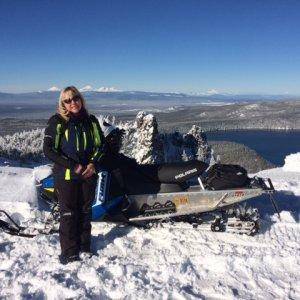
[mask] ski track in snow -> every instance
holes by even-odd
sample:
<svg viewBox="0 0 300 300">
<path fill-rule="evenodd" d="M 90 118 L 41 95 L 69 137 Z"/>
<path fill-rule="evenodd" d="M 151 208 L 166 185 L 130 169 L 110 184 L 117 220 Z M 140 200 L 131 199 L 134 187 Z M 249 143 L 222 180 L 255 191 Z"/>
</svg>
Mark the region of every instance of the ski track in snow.
<svg viewBox="0 0 300 300">
<path fill-rule="evenodd" d="M 49 236 L 41 235 L 31 239 L 15 237 L 0 232 L 0 298 L 9 299 L 31 298 L 50 299 L 81 298 L 122 299 L 245 299 L 300 299 L 300 225 L 299 221 L 300 205 L 300 172 L 291 172 L 285 167 L 260 172 L 258 176 L 270 176 L 278 192 L 278 205 L 282 209 L 280 222 L 267 200 L 260 199 L 258 203 L 264 208 L 261 233 L 253 237 L 223 233 L 215 233 L 182 223 L 174 225 L 167 224 L 148 230 L 117 226 L 104 223 L 93 223 L 92 247 L 97 256 L 64 266 L 60 265 L 57 258 L 60 251 L 58 234 Z M 34 187 L 34 177 L 31 169 L 6 167 L 0 167 L 0 208 L 12 212 L 17 220 L 22 221 L 32 217 L 35 209 L 36 193 Z"/>
</svg>

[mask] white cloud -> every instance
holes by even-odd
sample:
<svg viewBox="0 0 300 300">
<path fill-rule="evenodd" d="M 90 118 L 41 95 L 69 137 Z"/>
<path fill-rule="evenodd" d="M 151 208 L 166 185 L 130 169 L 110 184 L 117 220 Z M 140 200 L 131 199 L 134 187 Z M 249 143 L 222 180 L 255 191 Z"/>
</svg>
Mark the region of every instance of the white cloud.
<svg viewBox="0 0 300 300">
<path fill-rule="evenodd" d="M 119 90 L 114 87 L 101 87 L 99 88 L 95 91 L 102 92 L 117 92 L 121 90 Z"/>
<path fill-rule="evenodd" d="M 92 91 L 93 89 L 91 85 L 87 85 L 78 90 L 81 92 L 83 92 Z"/>
<path fill-rule="evenodd" d="M 53 86 L 46 91 L 56 92 L 61 90 L 57 87 L 55 86 L 54 86 Z"/>
</svg>

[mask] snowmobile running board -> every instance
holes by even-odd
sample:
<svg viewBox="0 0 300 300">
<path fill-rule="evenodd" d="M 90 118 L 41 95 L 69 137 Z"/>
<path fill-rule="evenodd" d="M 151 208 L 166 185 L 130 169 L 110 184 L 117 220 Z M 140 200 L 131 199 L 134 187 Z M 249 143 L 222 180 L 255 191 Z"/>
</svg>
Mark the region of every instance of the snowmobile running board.
<svg viewBox="0 0 300 300">
<path fill-rule="evenodd" d="M 210 212 L 232 206 L 252 198 L 265 194 L 269 195 L 271 201 L 275 211 L 279 216 L 279 212 L 272 195 L 275 191 L 273 184 L 269 178 L 255 178 L 256 182 L 255 186 L 247 188 L 243 188 L 222 190 L 203 190 L 201 185 L 196 186 L 192 186 L 186 190 L 181 192 L 159 194 L 155 195 L 151 194 L 143 195 L 129 195 L 130 201 L 133 203 L 138 203 L 138 210 L 142 212 L 142 214 L 129 217 L 129 221 L 135 222 L 138 221 L 162 220 L 186 215 Z"/>
</svg>

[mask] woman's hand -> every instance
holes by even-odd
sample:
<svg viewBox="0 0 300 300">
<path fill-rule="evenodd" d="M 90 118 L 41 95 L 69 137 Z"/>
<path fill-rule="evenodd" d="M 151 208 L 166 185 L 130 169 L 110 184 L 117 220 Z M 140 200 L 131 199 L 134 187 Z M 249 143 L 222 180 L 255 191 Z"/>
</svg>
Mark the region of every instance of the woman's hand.
<svg viewBox="0 0 300 300">
<path fill-rule="evenodd" d="M 93 163 L 89 163 L 91 164 L 88 164 L 85 170 L 82 174 L 83 178 L 87 179 L 87 178 L 91 177 L 94 173 L 95 175 L 96 170 L 95 172 L 95 167 Z"/>
<path fill-rule="evenodd" d="M 75 173 L 79 175 L 81 174 L 84 168 L 83 167 L 81 164 L 76 164 L 74 170 Z"/>
</svg>

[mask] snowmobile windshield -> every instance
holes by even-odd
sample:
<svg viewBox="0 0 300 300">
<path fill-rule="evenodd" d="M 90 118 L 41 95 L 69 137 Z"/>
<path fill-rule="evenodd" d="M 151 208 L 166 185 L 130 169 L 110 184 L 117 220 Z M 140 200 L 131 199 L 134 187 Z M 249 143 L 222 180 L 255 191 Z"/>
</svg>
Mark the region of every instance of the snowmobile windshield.
<svg viewBox="0 0 300 300">
<path fill-rule="evenodd" d="M 113 153 L 119 153 L 120 150 L 122 145 L 122 139 L 124 135 L 124 130 L 121 130 L 117 128 L 111 132 L 106 138 L 106 141 L 110 149 Z"/>
</svg>

